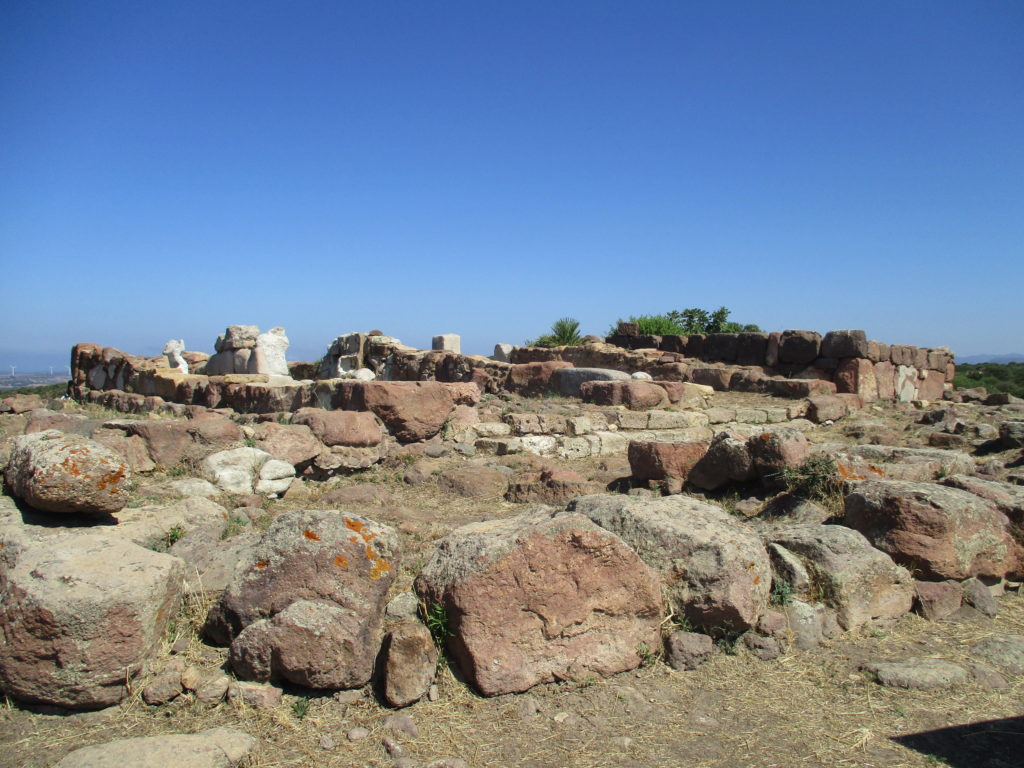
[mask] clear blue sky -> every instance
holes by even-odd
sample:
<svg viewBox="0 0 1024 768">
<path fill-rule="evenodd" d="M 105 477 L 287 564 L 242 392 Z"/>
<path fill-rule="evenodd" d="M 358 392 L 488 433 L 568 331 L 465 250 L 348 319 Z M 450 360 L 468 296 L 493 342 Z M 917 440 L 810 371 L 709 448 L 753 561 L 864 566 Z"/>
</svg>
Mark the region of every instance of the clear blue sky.
<svg viewBox="0 0 1024 768">
<path fill-rule="evenodd" d="M 861 328 L 882 342 L 951 346 L 957 353 L 1024 352 L 1024 4 L 1017 0 L 946 2 L 447 2 L 151 2 L 7 0 L 0 7 L 0 372 L 65 364 L 72 343 L 90 341 L 154 355 L 171 336 L 207 352 L 227 324 L 285 325 L 292 342 L 289 359 L 316 359 L 338 333 L 376 328 L 422 348 L 436 332 L 462 333 L 464 351 L 489 354 L 495 342 L 521 343 L 566 314 L 580 319 L 585 332 L 603 334 L 618 316 L 726 304 L 735 319 L 771 330 Z"/>
</svg>

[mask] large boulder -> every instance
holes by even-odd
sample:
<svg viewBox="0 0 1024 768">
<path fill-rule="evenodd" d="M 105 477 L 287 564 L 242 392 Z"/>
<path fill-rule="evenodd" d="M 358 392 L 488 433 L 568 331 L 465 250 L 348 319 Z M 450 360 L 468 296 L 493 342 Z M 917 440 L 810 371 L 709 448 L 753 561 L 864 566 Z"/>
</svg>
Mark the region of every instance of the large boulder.
<svg viewBox="0 0 1024 768">
<path fill-rule="evenodd" d="M 176 734 L 130 738 L 82 747 L 71 752 L 56 764 L 55 768 L 163 768 L 171 764 L 180 768 L 235 768 L 258 744 L 255 738 L 239 730 L 219 727 L 192 734 Z"/>
<path fill-rule="evenodd" d="M 272 422 L 257 425 L 253 435 L 256 447 L 266 452 L 276 459 L 284 461 L 294 466 L 305 464 L 320 454 L 324 447 L 308 426 L 300 424 L 285 425 Z"/>
<path fill-rule="evenodd" d="M 810 443 L 800 431 L 787 427 L 783 427 L 755 435 L 748 439 L 748 446 L 755 470 L 765 486 L 778 489 L 785 487 L 783 476 L 784 469 L 799 467 L 810 455 Z"/>
<path fill-rule="evenodd" d="M 551 385 L 553 375 L 557 369 L 572 367 L 572 363 L 561 361 L 544 361 L 540 362 L 521 363 L 510 366 L 506 383 L 506 387 L 509 391 L 526 396 L 539 396 L 546 393 Z"/>
<path fill-rule="evenodd" d="M 1015 544 L 1008 530 L 1008 520 L 994 504 L 966 491 L 926 482 L 871 480 L 860 483 L 846 496 L 844 524 L 863 533 L 872 544 L 923 578 L 938 580 L 951 578 L 961 580 L 974 576 L 998 578 L 1014 571 L 1017 565 Z"/>
<path fill-rule="evenodd" d="M 842 526 L 809 524 L 788 526 L 773 530 L 765 538 L 798 557 L 810 577 L 807 591 L 794 595 L 803 600 L 818 598 L 836 610 L 839 624 L 847 630 L 853 630 L 869 623 L 889 624 L 910 610 L 914 595 L 914 583 L 909 571 L 895 564 L 888 555 L 873 547 L 861 533 Z"/>
<path fill-rule="evenodd" d="M 198 459 L 215 450 L 226 448 L 241 441 L 242 434 L 237 424 L 219 413 L 203 412 L 193 418 L 186 420 L 134 420 L 117 422 L 118 427 L 122 429 L 129 435 L 141 438 L 145 443 L 150 457 L 154 463 L 162 467 L 172 467 L 187 458 Z"/>
<path fill-rule="evenodd" d="M 454 410 L 455 404 L 451 392 L 442 382 L 369 382 L 363 385 L 362 393 L 365 407 L 381 419 L 391 434 L 401 442 L 414 442 L 428 439 L 438 434 Z"/>
<path fill-rule="evenodd" d="M 201 466 L 204 476 L 222 490 L 229 493 L 244 494 L 254 493 L 272 495 L 284 493 L 290 486 L 295 474 L 294 466 L 287 462 L 273 458 L 269 453 L 256 448 L 244 447 L 212 453 L 203 460 Z"/>
<path fill-rule="evenodd" d="M 453 531 L 441 541 L 433 556 L 417 577 L 414 587 L 433 617 L 446 620 L 449 649 L 463 671 L 480 692 L 488 696 L 524 691 L 539 683 L 614 674 L 639 666 L 643 649 L 656 649 L 662 609 L 658 578 L 622 540 L 578 514 L 554 514 L 544 508 L 518 516 L 469 524 Z"/>
<path fill-rule="evenodd" d="M 584 401 L 607 406 L 623 405 L 630 410 L 645 410 L 667 406 L 669 401 L 666 389 L 652 382 L 632 379 L 628 381 L 594 381 L 584 382 L 580 387 L 580 394 Z"/>
<path fill-rule="evenodd" d="M 686 481 L 695 465 L 704 457 L 708 449 L 707 444 L 700 442 L 664 442 L 630 441 L 627 452 L 632 476 L 639 480 L 648 480 L 661 481 L 671 478 Z"/>
<path fill-rule="evenodd" d="M 184 566 L 177 558 L 147 550 L 132 543 L 103 535 L 77 533 L 48 536 L 34 541 L 23 538 L 17 547 L 5 546 L 0 571 L 0 635 L 3 639 L 3 651 L 0 655 L 0 689 L 13 698 L 28 702 L 51 704 L 77 709 L 98 709 L 118 703 L 127 693 L 126 682 L 141 671 L 143 663 L 157 651 L 169 619 L 174 613 Z"/>
<path fill-rule="evenodd" d="M 747 440 L 724 430 L 715 435 L 710 444 L 705 455 L 695 465 L 690 472 L 688 478 L 690 483 L 705 490 L 716 490 L 732 482 L 744 483 L 757 479 L 757 473 Z"/>
<path fill-rule="evenodd" d="M 368 681 L 380 642 L 380 629 L 387 590 L 395 575 L 398 555 L 397 533 L 391 528 L 359 516 L 328 510 L 295 510 L 278 516 L 238 570 L 209 614 L 203 631 L 215 642 L 232 645 L 231 660 L 238 674 L 258 680 L 284 680 L 311 687 L 352 687 Z M 301 605 L 278 618 L 290 606 L 301 601 Z"/>
<path fill-rule="evenodd" d="M 598 525 L 615 533 L 637 551 L 643 561 L 662 575 L 673 611 L 685 617 L 693 627 L 712 635 L 740 633 L 753 627 L 767 607 L 771 586 L 771 568 L 765 548 L 754 531 L 730 516 L 718 506 L 684 496 L 673 496 L 654 499 L 604 495 L 592 495 L 575 499 L 567 510 L 584 515 Z"/>
<path fill-rule="evenodd" d="M 560 394 L 571 397 L 581 397 L 580 389 L 583 383 L 591 381 L 622 381 L 631 379 L 629 373 L 612 369 L 563 367 L 554 370 L 551 379 L 551 386 Z"/>
<path fill-rule="evenodd" d="M 602 491 L 601 483 L 587 480 L 576 472 L 568 469 L 546 469 L 539 472 L 526 472 L 515 477 L 509 484 L 505 500 L 516 503 L 537 503 L 563 505 L 578 496 Z"/>
<path fill-rule="evenodd" d="M 367 412 L 335 410 L 330 411 L 319 408 L 304 408 L 299 410 L 292 416 L 291 424 L 308 426 L 319 440 L 328 447 L 340 446 L 351 447 L 375 447 L 383 441 L 383 432 L 380 423 L 373 413 Z"/>
<path fill-rule="evenodd" d="M 129 494 L 130 470 L 122 458 L 98 443 L 82 436 L 48 430 L 15 438 L 5 473 L 5 480 L 12 493 L 34 508 L 47 512 L 66 513 L 111 514 L 126 506 Z"/>
</svg>

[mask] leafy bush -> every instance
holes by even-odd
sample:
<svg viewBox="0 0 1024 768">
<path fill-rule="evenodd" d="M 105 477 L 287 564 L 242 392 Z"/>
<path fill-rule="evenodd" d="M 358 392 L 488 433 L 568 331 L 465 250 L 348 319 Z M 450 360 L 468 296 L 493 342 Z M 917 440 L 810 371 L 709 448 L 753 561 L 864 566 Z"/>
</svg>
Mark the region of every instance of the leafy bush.
<svg viewBox="0 0 1024 768">
<path fill-rule="evenodd" d="M 724 306 L 712 312 L 698 308 L 689 308 L 681 311 L 673 310 L 663 314 L 632 316 L 626 322 L 637 323 L 641 335 L 668 335 L 675 334 L 682 335 L 716 333 L 758 332 L 762 329 L 755 324 L 742 324 L 727 320 L 731 311 Z M 620 319 L 613 324 L 608 335 L 617 334 L 618 324 L 624 321 Z"/>
<path fill-rule="evenodd" d="M 550 333 L 525 342 L 525 346 L 536 347 L 576 346 L 582 343 L 582 337 L 579 332 L 580 324 L 575 318 L 566 317 L 558 320 L 551 326 Z"/>
<path fill-rule="evenodd" d="M 990 393 L 1007 393 L 1020 397 L 1024 397 L 1024 363 L 1010 363 L 1006 364 L 988 363 L 958 365 L 954 381 L 955 386 L 968 388 L 983 387 Z"/>
<path fill-rule="evenodd" d="M 67 394 L 68 386 L 67 382 L 47 385 L 22 387 L 4 390 L 0 390 L 0 398 L 4 398 L 15 395 L 29 395 L 34 394 L 39 396 L 45 400 L 59 398 Z"/>
</svg>

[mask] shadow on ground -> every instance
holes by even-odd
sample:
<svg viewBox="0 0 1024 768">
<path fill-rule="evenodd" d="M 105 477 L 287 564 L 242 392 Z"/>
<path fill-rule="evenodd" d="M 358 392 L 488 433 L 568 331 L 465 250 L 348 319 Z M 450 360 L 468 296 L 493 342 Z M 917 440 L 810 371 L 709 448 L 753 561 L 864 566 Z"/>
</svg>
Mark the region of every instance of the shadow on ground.
<svg viewBox="0 0 1024 768">
<path fill-rule="evenodd" d="M 1024 716 L 979 722 L 901 736 L 893 739 L 904 746 L 927 755 L 933 755 L 954 768 L 1019 768 L 1024 765 Z"/>
</svg>

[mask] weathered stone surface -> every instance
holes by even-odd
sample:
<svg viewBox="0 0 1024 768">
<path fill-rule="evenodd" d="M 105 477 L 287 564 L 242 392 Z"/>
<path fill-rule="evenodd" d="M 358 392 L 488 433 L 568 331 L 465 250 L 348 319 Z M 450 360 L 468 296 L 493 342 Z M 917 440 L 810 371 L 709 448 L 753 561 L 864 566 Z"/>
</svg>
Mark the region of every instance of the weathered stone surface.
<svg viewBox="0 0 1024 768">
<path fill-rule="evenodd" d="M 286 353 L 289 346 L 289 340 L 283 327 L 275 327 L 266 332 L 258 335 L 255 348 L 251 356 L 247 372 L 275 376 L 289 376 L 290 372 L 286 358 Z"/>
<path fill-rule="evenodd" d="M 181 561 L 108 536 L 76 533 L 49 537 L 13 548 L 5 546 L 5 562 L 0 563 L 0 634 L 4 639 L 4 649 L 0 656 L 0 689 L 15 699 L 82 709 L 102 708 L 119 702 L 126 694 L 126 681 L 138 673 L 144 661 L 156 651 L 178 598 L 183 568 Z"/>
<path fill-rule="evenodd" d="M 871 480 L 859 484 L 846 496 L 844 524 L 863 533 L 874 546 L 889 554 L 896 561 L 930 579 L 965 579 L 972 576 L 1001 577 L 1015 569 L 1015 544 L 1008 531 L 1008 520 L 993 504 L 965 491 L 929 483 Z"/>
<path fill-rule="evenodd" d="M 508 488 L 509 483 L 506 475 L 497 469 L 481 466 L 464 466 L 444 471 L 439 475 L 438 484 L 443 491 L 470 498 L 497 498 L 502 496 Z"/>
<path fill-rule="evenodd" d="M 449 389 L 441 382 L 374 382 L 363 384 L 363 397 L 366 408 L 381 419 L 391 434 L 401 442 L 412 442 L 429 439 L 438 433 L 452 413 L 455 405 Z"/>
<path fill-rule="evenodd" d="M 457 354 L 461 354 L 461 337 L 457 334 L 439 334 L 432 337 L 432 350 L 437 351 L 442 351 L 451 352 Z"/>
<path fill-rule="evenodd" d="M 961 586 L 964 604 L 968 605 L 990 618 L 994 618 L 998 611 L 998 605 L 989 587 L 978 578 L 971 578 L 962 582 Z"/>
<path fill-rule="evenodd" d="M 938 582 L 916 581 L 915 586 L 916 599 L 915 608 L 920 615 L 929 620 L 936 621 L 949 617 L 961 608 L 962 600 L 962 589 L 959 582 L 950 580 Z"/>
<path fill-rule="evenodd" d="M 706 490 L 716 490 L 732 482 L 749 482 L 758 477 L 747 441 L 727 431 L 723 431 L 715 435 L 710 444 L 706 454 L 693 468 L 689 474 L 688 479 L 693 485 Z"/>
<path fill-rule="evenodd" d="M 603 491 L 599 483 L 589 481 L 574 471 L 565 469 L 552 469 L 520 474 L 511 481 L 505 496 L 506 500 L 515 503 L 540 503 L 556 505 L 564 505 L 577 496 Z"/>
<path fill-rule="evenodd" d="M 239 513 L 232 513 L 228 520 L 211 523 L 193 528 L 171 546 L 170 553 L 185 562 L 185 579 L 184 590 L 186 594 L 201 594 L 205 592 L 219 592 L 225 589 L 232 579 L 239 564 L 247 562 L 261 537 L 259 533 L 249 528 L 248 519 Z"/>
<path fill-rule="evenodd" d="M 676 443 L 631 441 L 628 448 L 628 455 L 632 476 L 639 480 L 651 480 L 660 481 L 672 477 L 686 482 L 692 469 L 706 454 L 708 450 L 707 444 L 700 442 Z"/>
<path fill-rule="evenodd" d="M 150 456 L 153 462 L 162 467 L 172 467 L 185 458 L 200 458 L 213 451 L 238 443 L 242 438 L 241 430 L 229 419 L 217 413 L 206 413 L 192 419 L 182 420 L 131 421 L 123 424 L 129 435 L 137 435 L 145 441 Z"/>
<path fill-rule="evenodd" d="M 273 685 L 234 680 L 229 684 L 227 695 L 229 701 L 240 703 L 255 709 L 271 709 L 280 704 L 282 697 L 282 689 Z"/>
<path fill-rule="evenodd" d="M 246 626 L 231 644 L 229 662 L 236 675 L 243 679 L 259 681 L 284 681 L 314 689 L 334 689 L 359 687 L 370 679 L 380 643 L 380 606 L 352 608 L 332 602 L 298 599 L 268 619 L 260 619 Z"/>
<path fill-rule="evenodd" d="M 814 423 L 819 424 L 829 421 L 836 421 L 847 415 L 849 408 L 847 402 L 835 395 L 817 395 L 808 398 L 807 418 Z"/>
<path fill-rule="evenodd" d="M 227 728 L 216 728 L 193 734 L 178 734 L 125 739 L 84 747 L 73 751 L 57 763 L 55 768 L 163 768 L 171 764 L 179 768 L 232 768 L 239 765 L 258 743 L 255 738 L 241 731 Z"/>
<path fill-rule="evenodd" d="M 323 446 L 309 427 L 303 424 L 284 425 L 272 422 L 267 422 L 257 425 L 253 436 L 255 447 L 266 452 L 272 457 L 286 462 L 294 466 L 305 464 L 313 459 L 323 450 Z"/>
<path fill-rule="evenodd" d="M 791 428 L 781 427 L 755 435 L 748 439 L 748 446 L 754 467 L 763 484 L 771 488 L 782 488 L 785 484 L 781 475 L 784 469 L 800 466 L 810 455 L 810 444 L 802 432 Z"/>
<path fill-rule="evenodd" d="M 572 367 L 572 363 L 562 361 L 551 360 L 551 361 L 523 363 L 514 364 L 510 367 L 506 384 L 507 390 L 526 396 L 538 396 L 549 390 L 554 371 L 561 368 Z"/>
<path fill-rule="evenodd" d="M 1024 635 L 1016 635 L 1005 634 L 1001 635 L 993 635 L 982 640 L 972 646 L 971 651 L 972 655 L 985 660 L 1004 671 L 1016 675 L 1024 675 Z"/>
<path fill-rule="evenodd" d="M 433 681 L 438 658 L 438 651 L 429 630 L 421 622 L 405 622 L 392 630 L 386 643 L 386 655 L 384 663 L 384 698 L 393 707 L 405 707 L 417 701 L 426 695 Z"/>
<path fill-rule="evenodd" d="M 142 697 L 146 704 L 153 706 L 165 704 L 173 700 L 183 693 L 184 689 L 181 683 L 181 676 L 185 666 L 182 659 L 174 659 L 157 675 L 146 685 L 142 692 Z"/>
<path fill-rule="evenodd" d="M 292 425 L 307 425 L 317 438 L 327 446 L 371 447 L 379 445 L 383 439 L 381 424 L 372 413 L 353 411 L 330 411 L 318 408 L 304 408 L 295 412 L 291 420 Z"/>
<path fill-rule="evenodd" d="M 447 646 L 468 678 L 485 696 L 521 692 L 541 682 L 612 674 L 636 667 L 641 661 L 637 647 L 656 648 L 662 611 L 658 577 L 618 537 L 579 515 L 539 511 L 515 517 L 470 524 L 447 535 L 416 580 L 416 591 L 428 606 L 439 605 L 446 610 L 451 633 Z"/>
<path fill-rule="evenodd" d="M 121 509 L 127 504 L 130 469 L 121 458 L 100 444 L 81 436 L 48 430 L 15 438 L 4 476 L 12 493 L 34 508 L 47 512 L 66 513 L 109 514 Z"/>
<path fill-rule="evenodd" d="M 697 633 L 681 631 L 676 631 L 667 636 L 665 643 L 665 663 L 672 668 L 678 670 L 694 670 L 709 659 L 714 650 L 713 639 L 708 635 Z"/>
<path fill-rule="evenodd" d="M 766 534 L 769 540 L 798 556 L 809 574 L 810 582 L 807 592 L 796 595 L 802 599 L 817 597 L 836 610 L 839 623 L 844 629 L 853 630 L 867 624 L 890 624 L 911 609 L 915 589 L 910 573 L 904 568 L 895 564 L 889 556 L 875 548 L 858 532 L 839 525 L 791 525 Z M 819 595 L 808 594 L 812 590 Z"/>
<path fill-rule="evenodd" d="M 204 477 L 224 491 L 241 494 L 252 493 L 261 469 L 271 458 L 270 454 L 256 448 L 244 447 L 214 453 L 206 457 L 201 464 Z"/>
<path fill-rule="evenodd" d="M 636 550 L 645 563 L 661 573 L 673 610 L 688 620 L 692 626 L 708 634 L 723 634 L 741 632 L 754 626 L 767 605 L 771 584 L 771 569 L 767 554 L 757 535 L 717 506 L 684 496 L 672 496 L 655 499 L 602 495 L 593 495 L 575 499 L 567 510 L 584 515 L 600 526 L 615 533 Z"/>
<path fill-rule="evenodd" d="M 862 665 L 862 669 L 874 675 L 879 683 L 885 686 L 919 690 L 933 690 L 947 688 L 968 682 L 968 675 L 966 670 L 954 664 L 938 659 L 913 657 L 901 661 L 883 662 L 869 662 Z"/>
<path fill-rule="evenodd" d="M 328 604 L 353 613 L 367 628 L 369 638 L 378 633 L 388 587 L 394 576 L 398 554 L 397 535 L 393 529 L 360 516 L 320 510 L 297 510 L 283 513 L 275 519 L 260 542 L 237 571 L 218 602 L 211 609 L 204 628 L 205 634 L 217 643 L 228 645 L 245 628 L 257 621 L 275 616 L 294 602 L 301 600 L 321 604 Z"/>
<path fill-rule="evenodd" d="M 794 364 L 808 364 L 818 357 L 821 343 L 821 336 L 816 332 L 804 330 L 784 330 L 781 335 L 779 342 L 779 362 Z"/>
<path fill-rule="evenodd" d="M 878 398 L 879 390 L 876 374 L 875 364 L 866 358 L 849 358 L 841 361 L 835 371 L 833 378 L 839 393 L 850 393 L 859 395 L 866 402 L 873 402 Z"/>
<path fill-rule="evenodd" d="M 838 358 L 867 358 L 869 349 L 866 333 L 862 330 L 834 330 L 826 333 L 821 343 L 821 353 L 822 357 Z"/>
<path fill-rule="evenodd" d="M 594 381 L 584 382 L 580 387 L 580 394 L 585 401 L 601 405 L 623 405 L 632 410 L 643 410 L 668 406 L 668 398 L 665 389 L 653 383 L 631 379 L 627 381 Z"/>
<path fill-rule="evenodd" d="M 6 397 L 0 400 L 0 413 L 8 413 L 19 414 L 28 412 L 37 409 L 42 409 L 45 404 L 40 396 L 33 394 L 18 394 Z"/>
<path fill-rule="evenodd" d="M 571 397 L 581 397 L 581 384 L 591 381 L 610 381 L 627 380 L 631 378 L 629 374 L 622 371 L 609 369 L 564 367 L 555 370 L 552 375 L 551 382 L 553 388 L 561 394 Z"/>
<path fill-rule="evenodd" d="M 493 353 L 491 359 L 500 362 L 508 363 L 510 361 L 514 345 L 502 343 L 497 343 L 494 347 Z"/>
</svg>

